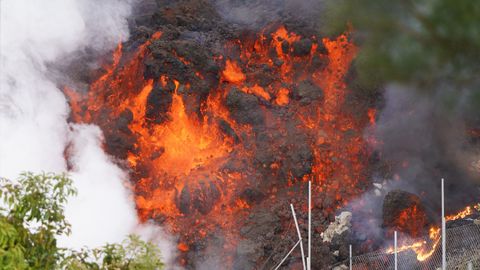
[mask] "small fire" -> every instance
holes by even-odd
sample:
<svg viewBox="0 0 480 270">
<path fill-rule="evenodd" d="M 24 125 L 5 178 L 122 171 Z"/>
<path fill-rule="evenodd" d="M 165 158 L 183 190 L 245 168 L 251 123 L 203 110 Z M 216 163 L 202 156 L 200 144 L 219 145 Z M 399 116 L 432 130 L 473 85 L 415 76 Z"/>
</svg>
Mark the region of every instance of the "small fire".
<svg viewBox="0 0 480 270">
<path fill-rule="evenodd" d="M 473 209 L 479 207 L 476 205 L 472 207 L 470 206 L 468 206 L 463 210 L 453 215 L 452 215 L 445 217 L 446 221 L 456 220 L 458 219 L 465 218 L 465 217 L 470 215 L 474 213 Z"/>
<path fill-rule="evenodd" d="M 429 230 L 428 240 L 417 241 L 412 243 L 405 243 L 398 247 L 397 248 L 397 252 L 400 252 L 410 250 L 414 251 L 416 253 L 418 261 L 424 261 L 431 257 L 431 256 L 435 251 L 440 242 L 441 238 L 441 229 L 437 226 L 432 226 Z M 463 210 L 455 214 L 445 217 L 445 221 L 450 221 L 464 218 L 474 213 L 474 209 L 479 210 L 479 205 L 472 206 L 468 206 Z M 386 253 L 390 254 L 394 254 L 394 249 L 395 248 L 391 247 L 386 250 Z"/>
</svg>

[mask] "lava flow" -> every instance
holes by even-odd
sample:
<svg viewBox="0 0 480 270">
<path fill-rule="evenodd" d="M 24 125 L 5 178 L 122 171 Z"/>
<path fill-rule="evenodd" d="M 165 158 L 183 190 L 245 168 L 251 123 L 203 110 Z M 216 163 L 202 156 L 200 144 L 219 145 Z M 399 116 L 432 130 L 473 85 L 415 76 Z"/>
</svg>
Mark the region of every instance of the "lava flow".
<svg viewBox="0 0 480 270">
<path fill-rule="evenodd" d="M 71 104 L 73 122 L 96 123 L 104 130 L 106 151 L 124 162 L 130 171 L 138 214 L 142 221 L 152 220 L 165 226 L 181 236 L 180 250 L 186 252 L 195 240 L 220 230 L 226 238 L 225 247 L 232 245 L 239 228 L 239 222 L 257 205 L 278 199 L 276 193 L 289 188 L 295 183 L 313 180 L 317 193 L 330 198 L 332 203 L 324 205 L 324 213 L 331 213 L 363 189 L 367 180 L 366 161 L 369 154 L 362 130 L 372 123 L 375 111 L 369 107 L 355 113 L 349 112 L 348 92 L 344 79 L 357 49 L 348 39 L 347 34 L 331 39 L 303 38 L 282 26 L 276 29 L 225 42 L 222 53 L 213 53 L 212 59 L 200 59 L 218 68 L 203 70 L 197 59 L 190 55 L 180 55 L 159 32 L 154 34 L 133 52 L 127 52 L 120 44 L 113 56 L 113 63 L 105 68 L 105 73 L 91 84 L 86 96 L 66 88 Z"/>
</svg>

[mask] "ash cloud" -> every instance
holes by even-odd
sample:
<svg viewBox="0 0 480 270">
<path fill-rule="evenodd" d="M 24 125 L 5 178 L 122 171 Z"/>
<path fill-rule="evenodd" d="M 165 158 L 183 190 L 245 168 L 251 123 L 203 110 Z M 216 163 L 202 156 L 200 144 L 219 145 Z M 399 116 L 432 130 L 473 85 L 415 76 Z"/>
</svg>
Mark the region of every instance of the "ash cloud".
<svg viewBox="0 0 480 270">
<path fill-rule="evenodd" d="M 131 13 L 133 0 L 52 0 L 46 1 L 24 0 L 0 1 L 1 14 L 0 31 L 1 48 L 0 85 L 0 176 L 15 179 L 21 171 L 41 171 L 62 172 L 68 170 L 69 164 L 72 168 L 71 175 L 79 192 L 78 197 L 71 199 L 66 208 L 67 219 L 71 222 L 73 235 L 59 240 L 62 246 L 78 248 L 83 246 L 96 247 L 107 242 L 120 242 L 127 234 L 136 232 L 148 239 L 153 239 L 163 247 L 165 259 L 169 261 L 173 254 L 165 248 L 170 243 L 160 236 L 166 236 L 158 227 L 148 225 L 144 226 L 138 224 L 132 196 L 126 186 L 127 176 L 104 152 L 101 146 L 103 137 L 99 128 L 92 125 L 74 125 L 67 122 L 69 111 L 67 102 L 58 85 L 61 74 L 50 69 L 51 64 L 62 63 L 72 54 L 86 49 L 102 52 L 112 50 L 117 43 L 126 40 L 129 34 L 127 20 Z M 68 166 L 65 158 L 66 148 L 70 158 Z"/>
</svg>

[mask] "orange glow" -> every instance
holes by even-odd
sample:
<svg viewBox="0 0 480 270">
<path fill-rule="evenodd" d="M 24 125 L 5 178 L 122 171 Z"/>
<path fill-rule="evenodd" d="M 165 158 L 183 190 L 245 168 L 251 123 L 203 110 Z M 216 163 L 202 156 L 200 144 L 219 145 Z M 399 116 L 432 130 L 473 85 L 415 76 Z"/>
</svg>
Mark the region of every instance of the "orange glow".
<svg viewBox="0 0 480 270">
<path fill-rule="evenodd" d="M 446 221 L 455 220 L 463 218 L 472 214 L 473 214 L 473 210 L 471 206 L 467 206 L 465 209 L 455 214 L 448 216 L 445 217 Z"/>
<path fill-rule="evenodd" d="M 223 156 L 227 155 L 231 148 L 228 142 L 223 141 L 218 130 L 212 130 L 210 126 L 205 124 L 209 122 L 200 123 L 188 117 L 185 111 L 183 100 L 178 94 L 174 93 L 173 98 L 172 107 L 170 113 L 171 121 L 164 126 L 160 126 L 151 132 L 150 136 L 144 144 L 142 139 L 141 144 L 142 149 L 150 149 L 155 152 L 155 148 L 164 147 L 164 152 L 161 159 L 154 162 L 154 166 L 160 170 L 164 170 L 176 176 L 190 173 L 191 171 L 205 163 Z"/>
<path fill-rule="evenodd" d="M 180 244 L 179 242 L 177 246 L 178 250 L 179 250 L 183 252 L 187 252 L 189 250 L 189 246 L 186 244 L 182 242 L 180 242 Z"/>
<path fill-rule="evenodd" d="M 257 96 L 261 97 L 266 100 L 269 101 L 270 99 L 271 98 L 269 93 L 267 92 L 261 87 L 256 84 L 252 87 L 243 87 L 242 90 L 243 92 L 256 95 Z"/>
<path fill-rule="evenodd" d="M 64 91 L 65 95 L 69 98 L 70 107 L 72 112 L 71 115 L 73 119 L 73 121 L 77 122 L 81 120 L 79 116 L 82 110 L 81 111 L 81 106 L 79 103 L 80 99 L 81 101 L 81 96 L 77 92 L 72 89 L 68 87 L 64 87 Z"/>
<path fill-rule="evenodd" d="M 285 41 L 291 44 L 299 40 L 300 40 L 300 36 L 299 36 L 294 33 L 289 33 L 285 27 L 281 26 L 277 31 L 272 34 L 273 39 L 273 43 L 275 47 L 277 54 L 280 58 L 285 59 L 290 56 L 289 55 L 287 51 L 286 55 L 283 51 L 282 46 L 282 42 Z"/>
<path fill-rule="evenodd" d="M 429 230 L 428 241 L 419 241 L 411 243 L 405 243 L 397 247 L 397 252 L 400 252 L 408 250 L 413 250 L 417 255 L 417 261 L 424 261 L 430 257 L 435 251 L 440 241 L 441 237 L 441 229 L 437 226 L 432 226 Z M 471 206 L 467 206 L 465 209 L 455 214 L 445 217 L 446 221 L 456 220 L 459 219 L 464 218 L 469 215 L 473 214 L 473 210 Z M 393 254 L 395 248 L 391 247 L 386 250 L 386 253 Z"/>
<path fill-rule="evenodd" d="M 144 222 L 151 220 L 164 224 L 167 229 L 180 235 L 179 251 L 187 251 L 192 237 L 204 237 L 220 227 L 225 233 L 225 246 L 232 249 L 238 239 L 239 223 L 256 205 L 240 195 L 248 187 L 259 185 L 269 186 L 268 180 L 286 184 L 263 191 L 269 200 L 275 200 L 278 191 L 300 182 L 313 181 L 316 193 L 324 193 L 335 200 L 335 204 L 323 211 L 328 214 L 361 192 L 367 165 L 367 145 L 362 132 L 369 120 L 366 109 L 360 117 L 345 113 L 345 97 L 348 91 L 343 79 L 357 50 L 346 34 L 334 39 L 312 40 L 313 44 L 309 54 L 301 57 L 292 55 L 293 44 L 303 38 L 282 26 L 268 36 L 261 34 L 254 40 L 233 40 L 238 57 L 215 56 L 212 60 L 225 69 L 218 72 L 215 89 L 209 89 L 208 95 L 199 105 L 198 111 L 193 112 L 188 101 L 192 82 L 183 81 L 168 74 L 162 74 L 155 78 L 145 78 L 144 60 L 150 56 L 149 46 L 154 40 L 162 38 L 161 33 L 155 34 L 133 52 L 122 52 L 121 44 L 114 53 L 112 63 L 98 80 L 91 84 L 87 96 L 70 94 L 74 121 L 98 124 L 103 130 L 114 131 L 115 121 L 123 115 L 128 115 L 128 138 L 135 142 L 123 158 L 131 173 L 134 197 L 139 218 Z M 249 100 L 259 107 L 255 112 L 266 131 L 263 135 L 272 141 L 268 149 L 257 144 L 259 130 L 252 123 L 239 123 L 227 105 L 227 95 L 237 88 L 242 95 L 258 97 Z M 165 110 L 158 113 L 163 118 L 157 122 L 145 118 L 150 106 L 148 97 L 168 90 Z M 297 151 L 295 137 L 301 135 L 305 141 L 305 146 L 312 155 L 302 164 L 293 164 L 289 151 Z M 313 93 L 307 106 L 293 96 L 303 80 L 322 93 Z M 255 155 L 258 151 L 270 151 L 276 158 L 261 163 Z M 261 67 L 272 71 L 273 79 L 267 80 L 255 67 Z M 311 60 L 315 57 L 326 61 L 327 67 L 314 67 Z M 321 42 L 325 45 L 328 53 L 316 51 Z M 192 65 L 187 58 L 178 58 L 185 66 Z M 203 78 L 202 70 L 194 72 L 196 78 Z M 296 166 L 305 166 L 301 173 L 295 172 Z M 229 56 L 228 50 L 232 45 L 228 42 L 225 49 Z M 267 131 L 278 131 L 274 136 Z M 265 174 L 265 179 L 258 175 Z"/>
<path fill-rule="evenodd" d="M 223 72 L 223 75 L 226 81 L 233 83 L 240 83 L 244 81 L 245 81 L 246 77 L 239 66 L 238 66 L 236 62 L 230 60 L 226 60 L 225 69 Z"/>
<path fill-rule="evenodd" d="M 376 110 L 371 108 L 370 108 L 367 113 L 368 113 L 369 122 L 371 126 L 374 126 L 376 121 Z"/>
<path fill-rule="evenodd" d="M 250 207 L 247 202 L 241 199 L 238 199 L 236 202 L 237 206 L 243 209 L 247 209 L 250 208 Z"/>
<path fill-rule="evenodd" d="M 399 215 L 395 221 L 395 225 L 399 231 L 403 231 L 407 233 L 411 236 L 417 238 L 415 237 L 420 237 L 427 222 L 425 213 L 418 209 L 417 205 L 413 205 L 412 207 L 404 209 Z"/>
<path fill-rule="evenodd" d="M 277 96 L 275 100 L 275 103 L 280 106 L 284 106 L 288 104 L 289 102 L 289 90 L 285 88 L 280 88 L 278 92 Z"/>
</svg>

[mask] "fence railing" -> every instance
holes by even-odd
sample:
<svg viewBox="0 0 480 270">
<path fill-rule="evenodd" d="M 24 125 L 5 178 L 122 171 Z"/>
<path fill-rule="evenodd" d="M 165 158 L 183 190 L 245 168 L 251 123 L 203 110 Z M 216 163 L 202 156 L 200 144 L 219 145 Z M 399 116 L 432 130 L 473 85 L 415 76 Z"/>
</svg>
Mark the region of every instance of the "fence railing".
<svg viewBox="0 0 480 270">
<path fill-rule="evenodd" d="M 455 270 L 459 269 L 466 270 L 469 262 L 473 265 L 473 269 L 480 269 L 480 226 L 472 223 L 467 225 L 451 228 L 446 230 L 446 248 L 447 270 Z M 403 251 L 397 253 L 398 266 L 397 270 L 433 270 L 440 269 L 442 264 L 441 241 L 431 256 L 423 261 L 418 261 L 415 251 L 409 250 Z M 352 270 L 393 270 L 395 266 L 394 258 L 394 254 L 389 254 L 384 251 L 377 251 L 352 257 Z M 349 266 L 348 260 L 342 264 Z"/>
</svg>

